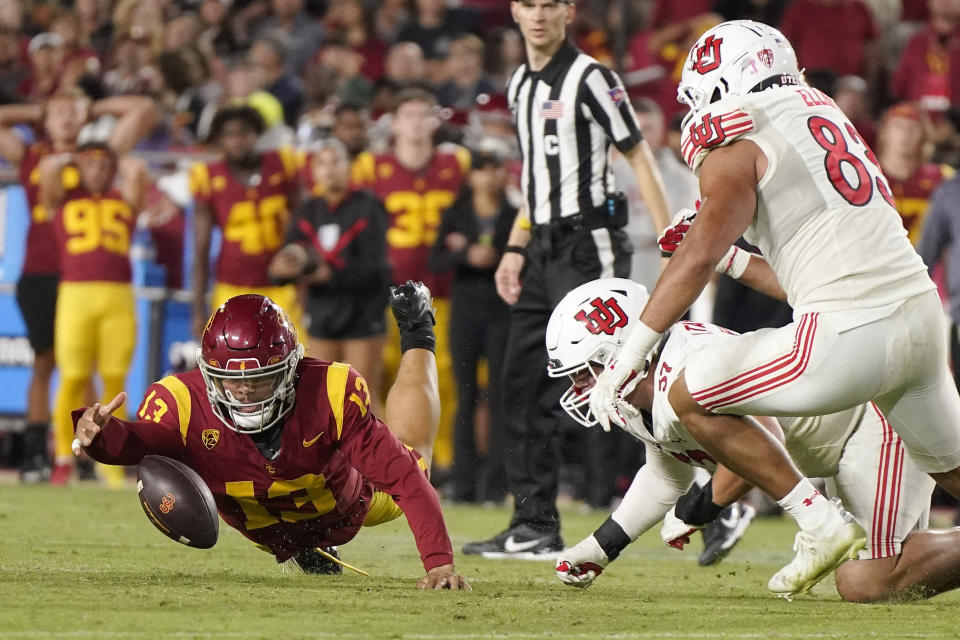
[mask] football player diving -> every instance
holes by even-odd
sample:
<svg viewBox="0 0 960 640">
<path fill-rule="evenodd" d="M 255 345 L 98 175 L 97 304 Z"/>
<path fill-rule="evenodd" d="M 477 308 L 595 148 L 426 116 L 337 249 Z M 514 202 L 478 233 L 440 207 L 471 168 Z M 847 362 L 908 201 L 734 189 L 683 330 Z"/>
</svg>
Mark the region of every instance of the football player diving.
<svg viewBox="0 0 960 640">
<path fill-rule="evenodd" d="M 940 531 L 926 530 L 934 481 L 907 457 L 902 443 L 873 402 L 831 415 L 795 418 L 754 418 L 784 444 L 798 466 L 808 477 L 824 477 L 828 496 L 840 500 L 867 531 L 867 547 L 849 552 L 855 559 L 836 568 L 836 586 L 843 600 L 864 602 L 928 597 L 960 586 L 960 528 Z M 682 548 L 692 532 L 712 522 L 722 509 L 742 496 L 751 486 L 714 461 L 679 420 L 668 399 L 669 389 L 700 350 L 735 337 L 731 331 L 705 323 L 679 322 L 665 335 L 653 353 L 644 376 L 617 406 L 626 430 L 646 445 L 646 462 L 636 475 L 620 506 L 593 534 L 558 555 L 556 569 L 559 579 L 568 585 L 587 588 L 630 543 L 664 518 L 661 537 L 671 547 Z M 587 283 L 570 292 L 553 311 L 547 331 L 548 365 L 551 376 L 569 376 L 573 384 L 559 401 L 568 414 L 585 427 L 599 424 L 590 407 L 590 397 L 598 372 L 613 359 L 636 323 L 649 296 L 644 286 L 625 279 L 605 279 Z M 789 595 L 806 592 L 830 571 L 825 572 L 791 588 Z M 694 485 L 694 473 L 702 467 L 714 475 L 704 487 Z M 776 593 L 786 595 L 776 574 L 768 587 Z M 804 532 L 797 533 L 797 545 L 805 545 Z"/>
<path fill-rule="evenodd" d="M 406 515 L 427 574 L 416 583 L 420 589 L 470 589 L 469 585 L 454 569 L 452 549 L 438 499 L 427 478 L 439 414 L 432 301 L 427 287 L 409 282 L 391 290 L 390 304 L 400 330 L 402 358 L 396 380 L 388 395 L 385 412 L 389 427 L 371 413 L 366 381 L 347 364 L 307 358 L 285 311 L 268 298 L 250 293 L 230 298 L 214 312 L 203 331 L 196 370 L 163 378 L 149 387 L 133 423 L 110 415 L 124 400 L 123 392 L 107 405 L 73 411 L 77 446 L 104 463 L 131 465 L 150 453 L 177 459 L 194 469 L 210 488 L 222 519 L 282 563 L 290 559 L 306 573 L 341 573 L 340 563 L 331 561 L 336 546 L 352 540 L 362 526 L 377 525 Z"/>
</svg>

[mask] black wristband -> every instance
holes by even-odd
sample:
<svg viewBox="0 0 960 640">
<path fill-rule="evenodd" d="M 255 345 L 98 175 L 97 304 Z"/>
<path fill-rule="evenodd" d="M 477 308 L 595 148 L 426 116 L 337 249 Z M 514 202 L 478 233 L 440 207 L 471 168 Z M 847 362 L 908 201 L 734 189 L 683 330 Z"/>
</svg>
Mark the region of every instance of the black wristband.
<svg viewBox="0 0 960 640">
<path fill-rule="evenodd" d="M 712 523 L 725 507 L 714 504 L 712 497 L 712 480 L 701 487 L 694 485 L 687 494 L 678 499 L 675 509 L 675 516 L 689 525 L 702 526 Z"/>
<path fill-rule="evenodd" d="M 507 245 L 503 251 L 504 254 L 509 253 L 516 253 L 525 256 L 526 252 L 525 247 L 517 245 Z"/>
<path fill-rule="evenodd" d="M 612 517 L 608 517 L 606 521 L 593 533 L 594 537 L 607 556 L 610 561 L 616 559 L 622 551 L 632 542 L 619 524 Z"/>
</svg>

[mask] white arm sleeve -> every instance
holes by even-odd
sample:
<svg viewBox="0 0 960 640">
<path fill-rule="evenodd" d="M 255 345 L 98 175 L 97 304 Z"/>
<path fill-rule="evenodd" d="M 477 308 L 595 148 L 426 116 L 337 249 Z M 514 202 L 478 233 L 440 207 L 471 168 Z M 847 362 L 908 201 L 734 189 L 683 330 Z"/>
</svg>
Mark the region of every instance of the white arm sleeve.
<svg viewBox="0 0 960 640">
<path fill-rule="evenodd" d="M 678 498 L 686 493 L 693 482 L 696 468 L 683 463 L 664 452 L 646 445 L 646 462 L 637 473 L 620 505 L 611 516 L 620 526 L 630 539 L 634 540 L 647 530 L 661 521 L 664 516 L 676 502 Z"/>
</svg>

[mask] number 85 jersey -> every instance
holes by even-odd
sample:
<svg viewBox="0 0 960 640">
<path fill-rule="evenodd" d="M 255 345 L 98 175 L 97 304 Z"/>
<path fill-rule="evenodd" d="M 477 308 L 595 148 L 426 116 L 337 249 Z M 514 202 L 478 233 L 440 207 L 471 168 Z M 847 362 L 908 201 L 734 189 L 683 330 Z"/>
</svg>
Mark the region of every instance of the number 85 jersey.
<svg viewBox="0 0 960 640">
<path fill-rule="evenodd" d="M 758 185 L 757 211 L 743 238 L 758 247 L 774 269 L 797 316 L 805 313 L 854 310 L 887 306 L 934 288 L 924 265 L 909 242 L 887 184 L 874 155 L 833 100 L 812 87 L 786 85 L 718 101 L 688 117 L 683 133 L 682 152 L 688 164 L 698 175 L 709 151 L 741 139 L 753 141 L 765 154 L 768 165 Z"/>
</svg>

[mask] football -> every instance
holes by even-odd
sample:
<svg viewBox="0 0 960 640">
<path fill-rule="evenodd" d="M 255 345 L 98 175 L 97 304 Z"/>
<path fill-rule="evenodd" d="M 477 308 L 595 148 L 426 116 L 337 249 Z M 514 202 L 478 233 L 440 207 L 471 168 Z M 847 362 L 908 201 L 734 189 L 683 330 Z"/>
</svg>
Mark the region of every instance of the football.
<svg viewBox="0 0 960 640">
<path fill-rule="evenodd" d="M 138 493 L 141 506 L 154 526 L 171 539 L 194 548 L 211 548 L 217 543 L 219 529 L 219 520 L 213 495 L 201 477 L 193 470 L 177 460 L 157 455 L 148 455 L 141 460 L 138 470 Z"/>
</svg>

